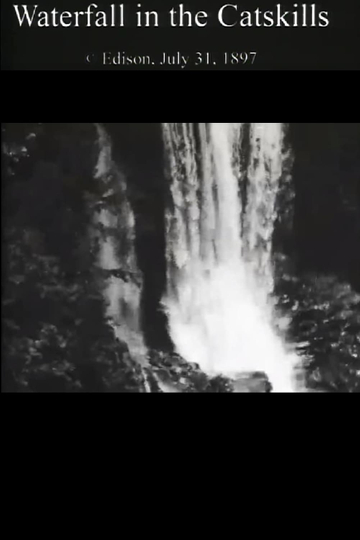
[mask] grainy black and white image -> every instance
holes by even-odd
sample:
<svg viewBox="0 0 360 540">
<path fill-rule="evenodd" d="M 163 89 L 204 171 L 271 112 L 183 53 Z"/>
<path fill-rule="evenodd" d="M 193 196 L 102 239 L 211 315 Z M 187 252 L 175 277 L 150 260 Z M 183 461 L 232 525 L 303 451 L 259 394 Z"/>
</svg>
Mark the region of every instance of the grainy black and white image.
<svg viewBox="0 0 360 540">
<path fill-rule="evenodd" d="M 360 389 L 360 123 L 9 123 L 2 125 L 3 262 L 2 267 L 2 392 L 59 393 L 310 393 L 314 392 L 357 393 Z"/>
</svg>

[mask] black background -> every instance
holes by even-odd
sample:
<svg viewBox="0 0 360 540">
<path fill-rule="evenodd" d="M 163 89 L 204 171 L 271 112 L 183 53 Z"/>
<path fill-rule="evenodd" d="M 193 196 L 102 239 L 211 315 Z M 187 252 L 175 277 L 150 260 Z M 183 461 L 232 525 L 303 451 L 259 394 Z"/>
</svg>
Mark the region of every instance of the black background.
<svg viewBox="0 0 360 540">
<path fill-rule="evenodd" d="M 112 52 L 122 51 L 132 54 L 158 54 L 164 51 L 170 54 L 179 51 L 188 55 L 197 51 L 217 53 L 239 51 L 257 51 L 257 59 L 253 66 L 225 66 L 220 63 L 216 66 L 193 66 L 186 69 L 281 70 L 359 70 L 359 2 L 355 0 L 343 0 L 339 2 L 324 0 L 316 2 L 318 9 L 328 11 L 331 23 L 328 28 L 243 28 L 239 26 L 232 28 L 222 28 L 215 17 L 219 7 L 229 2 L 225 1 L 185 1 L 184 6 L 193 12 L 204 10 L 211 14 L 207 28 L 170 28 L 165 13 L 181 2 L 173 0 L 142 0 L 142 9 L 153 9 L 159 11 L 161 27 L 155 28 L 138 28 L 130 26 L 138 0 L 125 2 L 128 26 L 124 28 L 31 28 L 19 27 L 12 2 L 4 0 L 2 4 L 2 69 L 13 70 L 120 70 L 165 69 L 158 66 L 117 67 L 102 66 L 100 60 L 90 64 L 85 60 L 89 52 L 99 56 L 103 51 Z M 38 1 L 39 9 L 78 10 L 86 8 L 91 2 L 78 0 L 53 0 Z M 277 2 L 270 0 L 246 0 L 237 2 L 230 2 L 239 5 L 239 10 L 273 9 Z M 113 2 L 99 2 L 98 9 L 104 9 Z M 295 2 L 283 1 L 281 5 L 290 9 Z M 179 65 L 174 68 L 165 68 L 180 70 Z"/>
<path fill-rule="evenodd" d="M 181 29 L 171 28 L 79 28 L 31 29 L 19 28 L 11 0 L 3 0 L 1 4 L 3 93 L 4 119 L 11 121 L 60 119 L 68 121 L 93 119 L 99 116 L 103 121 L 146 120 L 154 121 L 173 114 L 185 119 L 232 119 L 235 109 L 243 121 L 250 120 L 275 121 L 353 121 L 358 120 L 358 75 L 360 50 L 358 28 L 360 3 L 356 0 L 328 1 L 317 2 L 318 7 L 330 11 L 331 24 L 330 28 L 270 28 L 264 29 L 222 28 L 217 25 L 206 28 Z M 99 72 L 102 66 L 86 64 L 85 55 L 92 52 L 125 50 L 129 52 L 144 54 L 164 50 L 168 52 L 222 51 L 246 48 L 258 51 L 256 63 L 249 67 L 236 66 L 220 71 L 221 66 L 202 69 L 161 69 L 149 72 L 149 67 L 105 67 Z M 41 7 L 75 10 L 86 7 L 91 2 L 76 0 L 68 1 L 48 0 L 40 3 Z M 201 8 L 213 14 L 224 1 L 201 0 L 185 3 L 193 12 Z M 166 11 L 174 4 L 173 0 L 142 0 L 143 7 Z M 275 6 L 273 1 L 244 0 L 239 6 L 253 10 L 258 6 Z"/>
</svg>

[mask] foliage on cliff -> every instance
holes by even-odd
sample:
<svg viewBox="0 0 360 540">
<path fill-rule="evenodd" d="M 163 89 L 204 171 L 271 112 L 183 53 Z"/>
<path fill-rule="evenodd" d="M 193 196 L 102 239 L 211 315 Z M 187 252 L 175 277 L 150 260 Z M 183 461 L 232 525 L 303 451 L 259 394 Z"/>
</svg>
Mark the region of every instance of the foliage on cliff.
<svg viewBox="0 0 360 540">
<path fill-rule="evenodd" d="M 101 278 L 95 264 L 96 246 L 89 241 L 88 229 L 91 217 L 89 213 L 89 199 L 98 197 L 97 188 L 93 180 L 93 169 L 95 161 L 94 134 L 91 124 L 12 124 L 3 128 L 3 187 L 4 201 L 2 329 L 2 387 L 4 391 L 62 392 L 143 391 L 144 383 L 140 368 L 132 361 L 125 345 L 116 340 L 112 328 L 104 315 L 104 308 L 100 285 Z"/>
<path fill-rule="evenodd" d="M 292 343 L 297 343 L 297 350 L 306 368 L 306 380 L 308 388 L 322 391 L 359 393 L 360 389 L 360 294 L 356 293 L 348 283 L 341 282 L 335 275 L 320 275 L 316 273 L 308 273 L 297 276 L 283 271 L 278 284 L 279 302 L 279 310 L 287 316 L 290 323 L 288 339 Z"/>
</svg>

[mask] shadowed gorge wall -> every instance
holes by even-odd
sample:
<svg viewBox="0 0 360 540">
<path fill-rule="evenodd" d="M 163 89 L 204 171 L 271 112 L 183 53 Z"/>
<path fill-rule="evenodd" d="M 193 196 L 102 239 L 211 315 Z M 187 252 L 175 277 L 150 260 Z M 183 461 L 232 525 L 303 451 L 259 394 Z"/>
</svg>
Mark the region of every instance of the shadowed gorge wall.
<svg viewBox="0 0 360 540">
<path fill-rule="evenodd" d="M 166 275 L 165 246 L 165 200 L 168 188 L 164 174 L 161 126 L 159 123 L 117 124 L 113 123 L 105 125 L 113 140 L 114 157 L 124 170 L 127 179 L 129 199 L 134 210 L 136 223 L 136 247 L 138 263 L 144 277 L 144 285 L 142 303 L 142 312 L 143 326 L 146 339 L 150 347 L 172 349 L 172 344 L 168 337 L 166 329 L 166 319 L 160 306 L 160 301 L 164 291 Z"/>
<path fill-rule="evenodd" d="M 305 123 L 291 125 L 291 138 L 295 155 L 293 175 L 295 192 L 295 225 L 293 241 L 293 251 L 300 270 L 317 270 L 336 273 L 340 276 L 351 281 L 355 287 L 360 288 L 360 161 L 360 123 Z"/>
</svg>

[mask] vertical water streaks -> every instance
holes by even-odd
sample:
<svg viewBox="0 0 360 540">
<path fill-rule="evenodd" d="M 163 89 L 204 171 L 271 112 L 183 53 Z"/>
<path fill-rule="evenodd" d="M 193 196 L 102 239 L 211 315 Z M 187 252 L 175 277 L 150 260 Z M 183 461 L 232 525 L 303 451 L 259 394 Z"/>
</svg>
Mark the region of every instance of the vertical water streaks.
<svg viewBox="0 0 360 540">
<path fill-rule="evenodd" d="M 180 124 L 168 123 L 162 125 L 169 177 L 171 198 L 166 215 L 167 231 L 168 289 L 163 301 L 168 317 L 170 335 L 178 352 L 187 360 L 199 364 L 207 373 L 221 373 L 232 376 L 246 371 L 264 371 L 269 377 L 275 391 L 293 391 L 295 387 L 294 378 L 295 357 L 287 353 L 281 339 L 275 334 L 271 321 L 272 310 L 268 308 L 273 285 L 273 274 L 271 261 L 273 232 L 276 215 L 275 205 L 279 181 L 282 170 L 282 148 L 283 124 L 251 124 L 250 130 L 240 123 Z M 242 170 L 243 157 L 242 153 L 244 133 L 249 133 L 250 156 L 246 171 Z M 248 177 L 246 204 L 244 209 L 240 188 L 240 178 Z M 195 133 L 200 141 L 197 145 Z"/>
<path fill-rule="evenodd" d="M 282 174 L 284 127 L 281 123 L 250 124 L 250 160 L 248 168 L 247 203 L 244 221 L 245 253 L 251 268 L 251 272 L 257 281 L 258 289 L 262 291 L 267 299 L 272 292 L 274 285 L 274 278 L 272 262 L 272 241 L 276 216 L 276 201 L 279 189 L 279 182 Z"/>
</svg>

